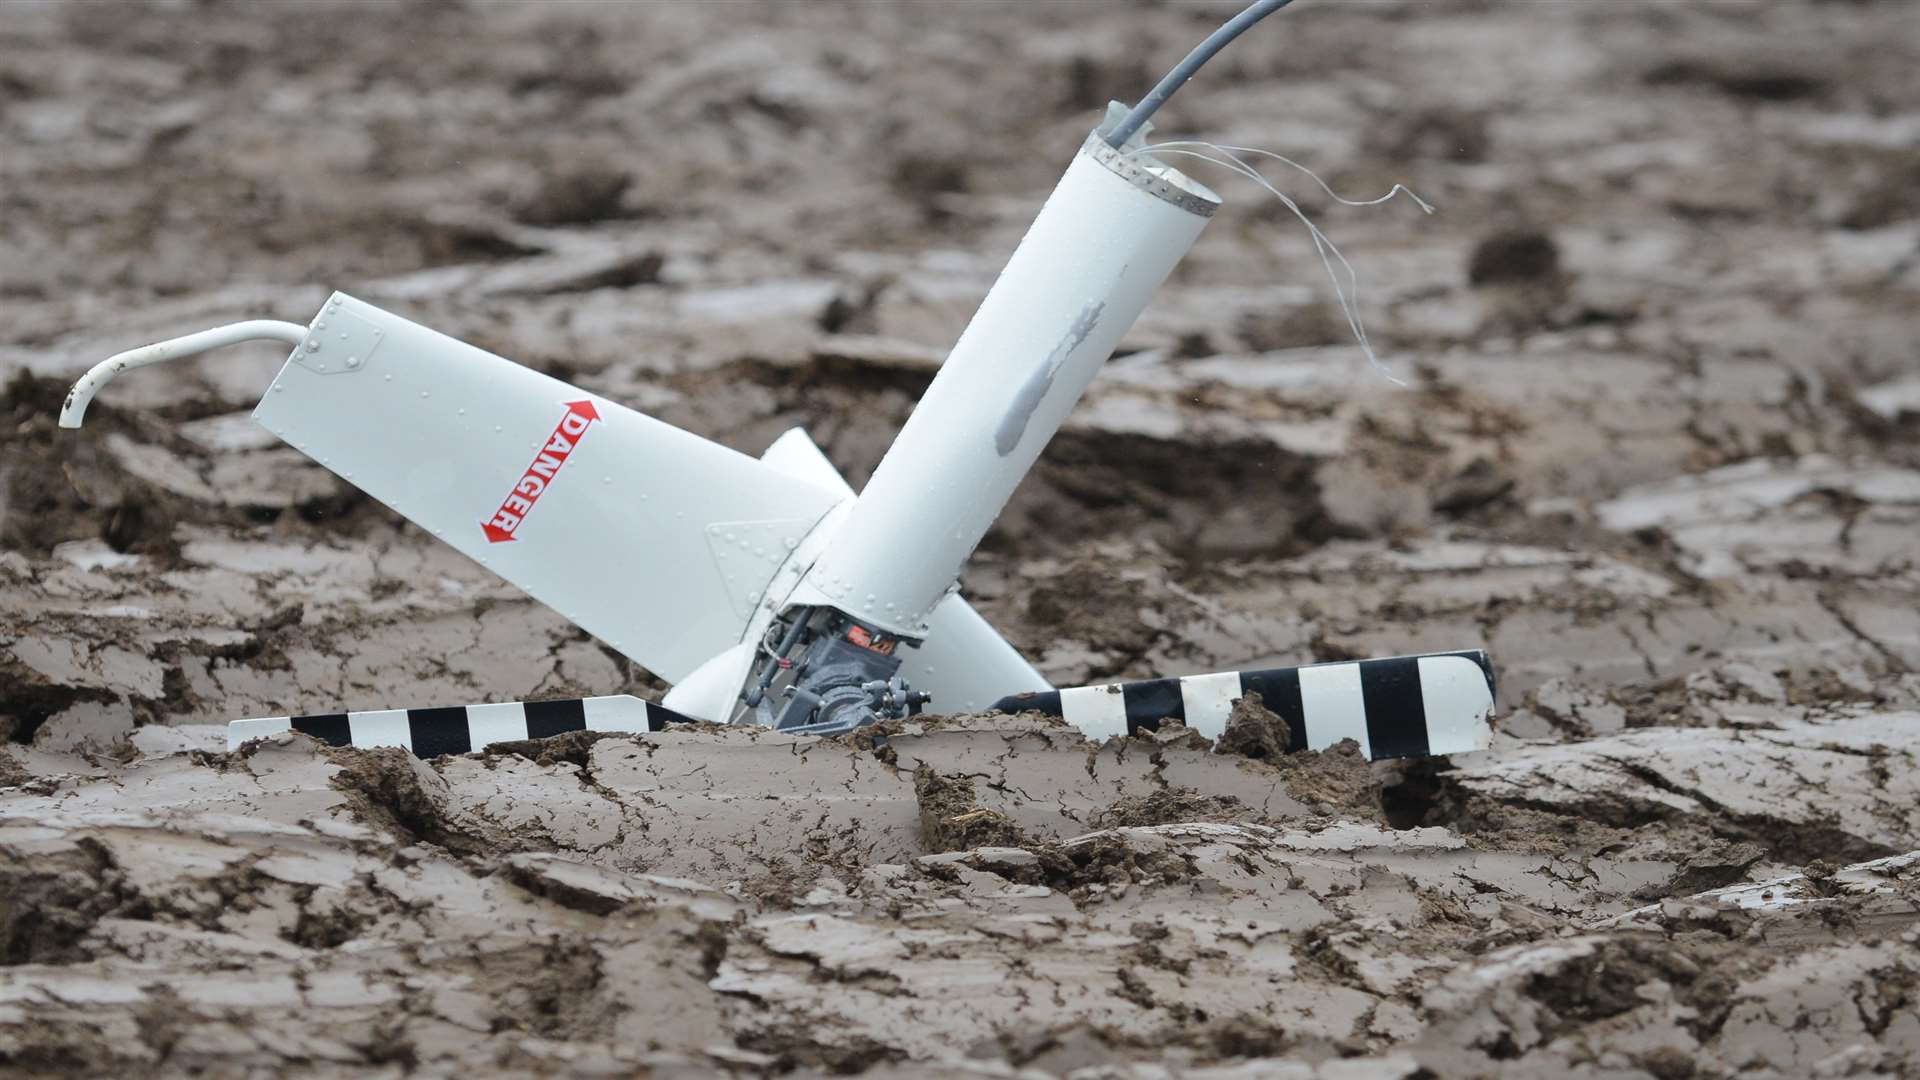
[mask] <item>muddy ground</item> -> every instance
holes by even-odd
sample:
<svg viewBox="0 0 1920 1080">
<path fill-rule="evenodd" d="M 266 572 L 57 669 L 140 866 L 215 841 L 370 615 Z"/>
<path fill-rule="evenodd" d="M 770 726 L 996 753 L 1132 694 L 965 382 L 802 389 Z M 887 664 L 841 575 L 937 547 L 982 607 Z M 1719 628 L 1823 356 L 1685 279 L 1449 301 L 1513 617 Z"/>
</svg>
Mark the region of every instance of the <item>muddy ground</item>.
<svg viewBox="0 0 1920 1080">
<path fill-rule="evenodd" d="M 798 423 L 860 484 L 1106 99 L 1136 95 L 1231 4 L 43 4 L 14 1 L 0 18 L 0 1071 L 22 1074 L 541 1073 L 1407 1077 L 1920 1076 L 1920 43 L 1907 2 L 1303 4 L 1237 45 L 1163 113 L 1163 131 L 1291 153 L 1355 197 L 1406 181 L 1440 209 L 1335 207 L 1300 176 L 1276 174 L 1359 268 L 1364 316 L 1404 389 L 1376 375 L 1351 345 L 1301 227 L 1252 185 L 1194 166 L 1231 200 L 1056 440 L 966 574 L 974 603 L 1060 683 L 1485 645 L 1503 680 L 1496 746 L 1442 763 L 1368 766 L 1344 751 L 1272 761 L 1218 753 L 1181 731 L 1100 746 L 1032 717 L 931 718 L 874 739 L 812 743 L 740 730 L 558 740 L 427 762 L 281 736 L 226 754 L 218 723 L 241 716 L 660 689 L 626 661 L 249 425 L 277 357 L 267 345 L 122 378 L 76 435 L 52 426 L 66 382 L 111 351 L 246 316 L 304 320 L 335 286 L 752 453 Z"/>
</svg>

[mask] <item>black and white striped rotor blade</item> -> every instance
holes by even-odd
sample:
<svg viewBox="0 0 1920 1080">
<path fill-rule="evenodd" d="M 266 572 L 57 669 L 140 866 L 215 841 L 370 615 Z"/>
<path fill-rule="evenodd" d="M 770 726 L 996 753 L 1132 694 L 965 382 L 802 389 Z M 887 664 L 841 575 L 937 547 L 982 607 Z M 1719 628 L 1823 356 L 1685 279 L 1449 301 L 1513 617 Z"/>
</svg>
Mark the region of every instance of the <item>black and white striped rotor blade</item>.
<svg viewBox="0 0 1920 1080">
<path fill-rule="evenodd" d="M 1354 739 L 1369 759 L 1426 757 L 1484 749 L 1490 744 L 1495 682 L 1490 660 L 1484 651 L 1472 650 L 1250 671 L 1240 671 L 1089 686 L 1005 697 L 992 707 L 1001 712 L 1036 711 L 1059 716 L 1094 739 L 1157 730 L 1163 720 L 1176 719 L 1212 740 L 1222 736 L 1234 702 L 1249 692 L 1259 692 L 1266 707 L 1284 719 L 1290 728 L 1289 751 L 1324 749 L 1344 739 Z"/>
<path fill-rule="evenodd" d="M 641 733 L 659 731 L 674 722 L 687 722 L 692 718 L 628 694 L 597 697 L 445 707 L 320 714 L 239 720 L 228 724 L 228 749 L 235 749 L 248 740 L 292 729 L 334 746 L 365 748 L 394 746 L 404 748 L 423 758 L 479 750 L 493 743 L 542 738 L 578 730 Z"/>
</svg>

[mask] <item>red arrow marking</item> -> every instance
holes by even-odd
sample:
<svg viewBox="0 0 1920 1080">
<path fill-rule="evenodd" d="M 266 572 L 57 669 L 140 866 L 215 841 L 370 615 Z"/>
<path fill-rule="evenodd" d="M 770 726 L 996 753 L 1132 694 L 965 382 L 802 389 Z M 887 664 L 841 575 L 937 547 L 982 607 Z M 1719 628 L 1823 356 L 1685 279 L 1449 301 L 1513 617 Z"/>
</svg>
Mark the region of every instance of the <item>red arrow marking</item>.
<svg viewBox="0 0 1920 1080">
<path fill-rule="evenodd" d="M 589 399 L 565 403 L 567 410 L 545 443 L 491 518 L 483 523 L 483 530 L 490 544 L 516 540 L 515 533 L 580 442 L 592 423 L 601 418 Z"/>
</svg>

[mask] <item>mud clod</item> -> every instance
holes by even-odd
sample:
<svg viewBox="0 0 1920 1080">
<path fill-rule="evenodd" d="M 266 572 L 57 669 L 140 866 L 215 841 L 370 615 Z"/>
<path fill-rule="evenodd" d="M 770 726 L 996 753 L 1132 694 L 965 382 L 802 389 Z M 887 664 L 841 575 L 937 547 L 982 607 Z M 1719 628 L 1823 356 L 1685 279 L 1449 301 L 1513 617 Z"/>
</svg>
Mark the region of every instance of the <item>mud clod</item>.
<svg viewBox="0 0 1920 1080">
<path fill-rule="evenodd" d="M 1195 876 L 1195 866 L 1173 845 L 1164 842 L 1157 833 L 1116 829 L 1093 833 L 1043 850 L 1040 861 L 1046 883 L 1085 900 L 1091 887 L 1107 890 L 1139 883 L 1175 883 Z"/>
<path fill-rule="evenodd" d="M 94 406 L 84 440 L 59 440 L 53 423 L 68 390 L 64 382 L 23 371 L 14 372 L 0 398 L 0 531 L 0 549 L 45 555 L 65 541 L 101 538 L 115 551 L 172 556 L 178 549 L 169 536 L 174 525 L 183 518 L 184 500 L 126 472 L 104 446 L 109 433 L 129 431 L 130 425 L 109 406 Z"/>
<path fill-rule="evenodd" d="M 1367 760 L 1354 740 L 1343 740 L 1322 751 L 1287 755 L 1274 761 L 1288 792 L 1296 798 L 1325 812 L 1377 819 L 1382 813 L 1382 786 L 1374 765 Z"/>
<path fill-rule="evenodd" d="M 1259 692 L 1251 692 L 1234 701 L 1224 731 L 1217 743 L 1217 751 L 1263 761 L 1276 761 L 1291 753 L 1292 731 L 1286 720 L 1267 708 Z"/>
<path fill-rule="evenodd" d="M 1712 88 L 1733 97 L 1768 103 L 1792 102 L 1821 96 L 1830 89 L 1829 77 L 1817 69 L 1789 57 L 1748 55 L 1736 63 L 1726 56 L 1702 54 L 1674 57 L 1651 68 L 1645 74 L 1646 83 L 1655 86 L 1700 86 Z"/>
<path fill-rule="evenodd" d="M 631 737 L 622 733 L 590 731 L 575 731 L 540 739 L 505 741 L 491 744 L 482 751 L 488 757 L 510 754 L 525 758 L 541 766 L 569 763 L 583 769 L 589 768 L 593 746 L 605 740 L 630 741 Z"/>
<path fill-rule="evenodd" d="M 327 749 L 327 756 L 341 767 L 332 783 L 350 795 L 364 818 L 385 828 L 402 842 L 422 841 L 452 847 L 464 846 L 465 839 L 450 828 L 446 813 L 446 784 L 432 768 L 405 750 L 394 746 L 372 749 Z"/>
<path fill-rule="evenodd" d="M 1238 797 L 1205 794 L 1197 791 L 1176 789 L 1162 789 L 1145 796 L 1130 797 L 1117 801 L 1094 815 L 1092 823 L 1104 828 L 1157 825 L 1179 822 L 1206 821 L 1226 822 L 1245 820 L 1255 815 Z"/>
<path fill-rule="evenodd" d="M 546 176 L 538 189 L 514 206 L 514 217 L 529 224 L 551 226 L 588 224 L 621 216 L 622 198 L 634 181 L 627 172 L 607 162 L 585 161 L 570 164 L 556 169 Z"/>
<path fill-rule="evenodd" d="M 943 776 L 924 766 L 913 774 L 914 793 L 919 805 L 920 836 L 923 847 L 933 853 L 968 850 L 983 847 L 1024 847 L 1027 837 L 1005 813 L 979 806 L 973 778 L 963 776 Z"/>
<path fill-rule="evenodd" d="M 1551 286 L 1556 284 L 1561 274 L 1560 246 L 1546 233 L 1538 230 L 1518 228 L 1494 233 L 1481 240 L 1472 251 L 1468 267 L 1468 279 L 1473 286 L 1518 285 Z"/>
<path fill-rule="evenodd" d="M 0 964 L 67 963 L 83 960 L 89 955 L 81 942 L 100 919 L 122 908 L 126 902 L 118 868 L 114 866 L 110 853 L 96 843 L 81 842 L 66 850 L 32 859 L 0 849 Z"/>
</svg>

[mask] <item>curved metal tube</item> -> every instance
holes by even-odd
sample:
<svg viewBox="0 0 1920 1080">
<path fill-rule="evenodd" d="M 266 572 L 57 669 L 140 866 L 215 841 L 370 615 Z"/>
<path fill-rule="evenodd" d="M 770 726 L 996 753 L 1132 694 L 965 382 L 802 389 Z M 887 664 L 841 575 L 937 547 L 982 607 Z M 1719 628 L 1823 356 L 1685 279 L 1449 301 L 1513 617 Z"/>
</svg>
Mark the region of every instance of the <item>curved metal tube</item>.
<svg viewBox="0 0 1920 1080">
<path fill-rule="evenodd" d="M 214 328 L 119 353 L 92 367 L 72 387 L 62 407 L 58 423 L 61 428 L 78 429 L 88 406 L 101 387 L 123 371 L 196 355 L 217 348 L 252 340 L 278 340 L 297 347 L 306 337 L 307 328 L 288 322 L 273 320 L 250 320 Z"/>
</svg>

